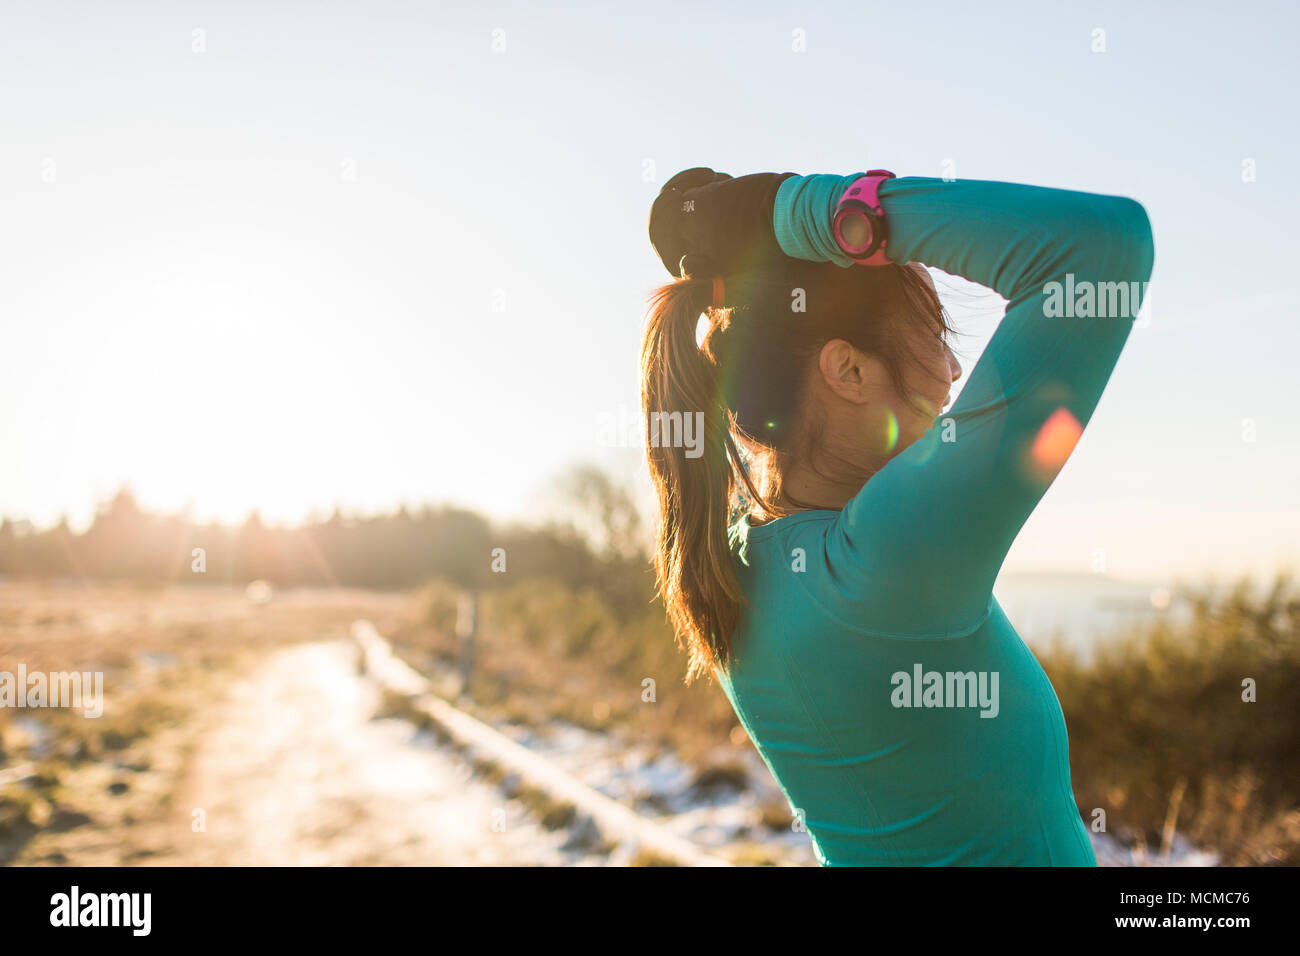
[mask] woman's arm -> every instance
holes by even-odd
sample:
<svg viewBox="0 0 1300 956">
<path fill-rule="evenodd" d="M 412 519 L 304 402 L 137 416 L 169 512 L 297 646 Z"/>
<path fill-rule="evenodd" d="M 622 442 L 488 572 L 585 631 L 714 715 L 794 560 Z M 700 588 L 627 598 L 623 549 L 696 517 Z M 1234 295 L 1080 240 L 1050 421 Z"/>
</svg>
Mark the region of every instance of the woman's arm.
<svg viewBox="0 0 1300 956">
<path fill-rule="evenodd" d="M 994 289 L 1009 301 L 1004 317 L 952 410 L 873 477 L 844 509 L 830 543 L 830 562 L 859 570 L 899 599 L 872 627 L 891 632 L 957 634 L 977 626 L 987 610 L 994 581 L 1013 540 L 1056 475 L 1093 412 L 1129 334 L 1153 266 L 1153 246 L 1149 221 L 1143 207 L 1131 199 L 999 182 L 912 178 L 884 182 L 880 194 L 889 230 L 888 255 L 894 263 L 921 262 Z M 829 231 L 834 204 L 855 176 L 792 177 L 781 184 L 774 210 L 774 231 L 786 255 L 847 265 Z"/>
</svg>

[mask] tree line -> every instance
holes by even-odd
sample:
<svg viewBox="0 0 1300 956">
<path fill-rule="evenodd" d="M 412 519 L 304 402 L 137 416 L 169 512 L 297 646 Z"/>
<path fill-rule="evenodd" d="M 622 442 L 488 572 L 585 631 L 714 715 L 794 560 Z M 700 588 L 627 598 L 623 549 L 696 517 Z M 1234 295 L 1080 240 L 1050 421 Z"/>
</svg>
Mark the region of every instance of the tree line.
<svg viewBox="0 0 1300 956">
<path fill-rule="evenodd" d="M 417 586 L 436 578 L 470 589 L 499 587 L 525 578 L 546 577 L 574 586 L 594 586 L 625 607 L 650 601 L 652 582 L 645 553 L 638 540 L 640 521 L 627 493 L 597 469 L 579 466 L 557 481 L 557 507 L 536 524 L 499 524 L 470 509 L 432 505 L 371 515 L 346 515 L 337 509 L 329 518 L 288 526 L 268 525 L 253 511 L 242 524 L 196 523 L 185 515 L 152 513 L 143 509 L 129 489 L 122 489 L 100 507 L 87 530 L 73 533 L 66 521 L 44 531 L 25 530 L 25 522 L 0 519 L 0 576 L 160 582 L 243 584 L 263 578 L 276 586 L 338 586 L 395 589 Z"/>
</svg>

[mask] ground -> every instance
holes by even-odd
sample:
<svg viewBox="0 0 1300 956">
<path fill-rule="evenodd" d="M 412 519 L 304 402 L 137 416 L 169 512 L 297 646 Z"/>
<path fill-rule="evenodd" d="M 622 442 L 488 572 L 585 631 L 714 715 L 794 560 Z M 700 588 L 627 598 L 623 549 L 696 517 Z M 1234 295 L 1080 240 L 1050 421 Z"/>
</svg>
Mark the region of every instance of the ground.
<svg viewBox="0 0 1300 956">
<path fill-rule="evenodd" d="M 20 862 L 75 862 L 81 865 L 143 863 L 158 865 L 482 865 L 555 863 L 557 836 L 538 827 L 518 804 L 506 800 L 497 788 L 472 776 L 467 765 L 398 718 L 378 717 L 379 699 L 373 684 L 358 675 L 354 645 L 339 640 L 301 644 L 276 651 L 230 687 L 228 697 L 203 717 L 187 744 L 184 727 L 151 741 L 149 769 L 132 774 L 118 813 L 101 814 L 101 825 L 43 832 L 29 843 Z M 187 749 L 191 757 L 173 799 L 159 811 L 156 802 Z M 131 832 L 131 842 L 123 844 L 123 818 Z M 104 767 L 86 767 L 87 776 Z"/>
</svg>

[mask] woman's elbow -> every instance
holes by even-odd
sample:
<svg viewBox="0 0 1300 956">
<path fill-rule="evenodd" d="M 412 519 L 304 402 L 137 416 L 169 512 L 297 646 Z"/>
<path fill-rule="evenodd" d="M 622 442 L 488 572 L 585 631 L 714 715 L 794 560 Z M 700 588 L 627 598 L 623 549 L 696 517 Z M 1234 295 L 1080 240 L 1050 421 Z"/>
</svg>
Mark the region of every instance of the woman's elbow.
<svg viewBox="0 0 1300 956">
<path fill-rule="evenodd" d="M 1126 197 L 1114 197 L 1111 209 L 1108 248 L 1111 269 L 1119 280 L 1145 282 L 1151 277 L 1154 261 L 1154 242 L 1151 224 L 1146 210 L 1140 202 Z"/>
</svg>

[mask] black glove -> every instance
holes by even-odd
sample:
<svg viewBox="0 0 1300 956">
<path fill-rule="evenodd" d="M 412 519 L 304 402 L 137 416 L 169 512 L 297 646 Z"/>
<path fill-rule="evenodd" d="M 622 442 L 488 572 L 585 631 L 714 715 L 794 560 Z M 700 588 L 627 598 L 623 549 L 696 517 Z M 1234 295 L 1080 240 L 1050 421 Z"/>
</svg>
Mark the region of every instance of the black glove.
<svg viewBox="0 0 1300 956">
<path fill-rule="evenodd" d="M 736 178 L 699 166 L 676 174 L 665 184 L 653 204 L 649 219 L 649 233 L 652 246 L 671 275 L 703 277 L 714 274 L 728 275 L 757 269 L 784 257 L 773 232 L 773 210 L 777 188 L 794 173 L 759 173 Z M 690 257 L 682 270 L 684 256 Z"/>
</svg>

